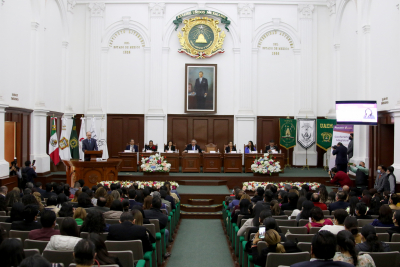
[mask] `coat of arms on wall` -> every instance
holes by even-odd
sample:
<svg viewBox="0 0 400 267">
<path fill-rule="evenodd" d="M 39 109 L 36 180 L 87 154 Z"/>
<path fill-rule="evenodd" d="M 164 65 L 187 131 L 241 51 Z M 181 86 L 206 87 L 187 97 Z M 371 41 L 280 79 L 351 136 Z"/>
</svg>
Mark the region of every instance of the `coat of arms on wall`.
<svg viewBox="0 0 400 267">
<path fill-rule="evenodd" d="M 215 20 L 211 18 L 205 17 L 196 17 L 190 19 L 184 20 L 185 26 L 181 29 L 182 33 L 178 32 L 178 37 L 182 48 L 177 51 L 180 53 L 185 53 L 190 56 L 199 59 L 208 58 L 213 56 L 218 53 L 224 53 L 223 47 L 224 39 L 226 35 L 224 31 L 221 32 L 221 28 L 218 28 L 219 20 Z"/>
</svg>

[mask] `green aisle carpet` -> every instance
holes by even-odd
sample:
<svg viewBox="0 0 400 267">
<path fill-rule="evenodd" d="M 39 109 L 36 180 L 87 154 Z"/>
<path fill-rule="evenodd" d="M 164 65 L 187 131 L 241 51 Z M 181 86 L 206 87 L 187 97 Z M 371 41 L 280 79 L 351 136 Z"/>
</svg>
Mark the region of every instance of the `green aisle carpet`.
<svg viewBox="0 0 400 267">
<path fill-rule="evenodd" d="M 204 219 L 182 219 L 177 236 L 176 236 L 171 254 L 172 254 L 167 264 L 167 267 L 186 267 L 223 266 L 234 266 L 224 232 L 220 220 Z"/>
</svg>

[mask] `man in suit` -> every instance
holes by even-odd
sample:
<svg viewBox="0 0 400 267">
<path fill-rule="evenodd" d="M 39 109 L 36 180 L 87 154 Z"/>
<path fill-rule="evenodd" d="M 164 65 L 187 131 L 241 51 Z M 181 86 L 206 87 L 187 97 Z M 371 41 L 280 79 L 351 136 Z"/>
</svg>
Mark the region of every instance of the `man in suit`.
<svg viewBox="0 0 400 267">
<path fill-rule="evenodd" d="M 350 161 L 350 160 L 353 156 L 353 133 L 351 133 L 349 139 L 350 141 L 347 148 L 348 161 Z"/>
<path fill-rule="evenodd" d="M 191 144 L 188 144 L 186 148 L 184 149 L 188 151 L 191 150 L 198 150 L 200 154 L 202 151 L 200 147 L 200 146 L 197 145 L 197 142 L 194 138 L 191 142 Z"/>
<path fill-rule="evenodd" d="M 339 191 L 336 195 L 336 202 L 330 204 L 329 207 L 329 211 L 331 212 L 338 209 L 342 209 L 346 210 L 349 205 L 349 203 L 345 201 L 347 197 L 347 196 L 343 191 Z"/>
<path fill-rule="evenodd" d="M 278 152 L 278 147 L 276 145 L 274 140 L 270 140 L 269 145 L 265 147 L 264 153 L 271 153 L 272 150 L 274 150 Z"/>
<path fill-rule="evenodd" d="M 137 225 L 135 223 L 136 221 L 133 216 L 132 212 L 123 212 L 120 217 L 120 224 L 116 224 L 110 225 L 107 240 L 113 241 L 142 240 L 143 253 L 146 253 L 148 251 L 152 251 L 152 245 L 146 231 L 146 227 Z"/>
<path fill-rule="evenodd" d="M 382 188 L 383 190 L 384 185 L 385 177 L 387 174 L 387 168 L 383 165 L 379 165 L 378 167 L 376 180 L 375 181 L 374 188 L 377 189 L 378 193 Z"/>
<path fill-rule="evenodd" d="M 132 189 L 131 188 L 128 192 L 128 194 L 130 205 L 129 209 L 132 209 L 133 206 L 138 206 L 143 207 L 143 204 L 139 202 L 138 202 L 135 200 L 137 196 L 136 190 Z"/>
<path fill-rule="evenodd" d="M 157 146 L 154 145 L 152 140 L 150 140 L 148 145 L 145 146 L 145 150 L 147 151 L 148 150 L 157 151 Z"/>
<path fill-rule="evenodd" d="M 87 138 L 82 141 L 82 150 L 83 152 L 88 151 L 97 151 L 98 149 L 97 144 L 97 140 L 91 138 L 91 133 L 89 130 L 86 134 Z M 85 161 L 90 161 L 90 157 L 85 157 Z"/>
<path fill-rule="evenodd" d="M 321 267 L 325 266 L 334 267 L 350 267 L 355 265 L 340 261 L 333 261 L 333 257 L 335 256 L 337 243 L 336 236 L 330 232 L 322 230 L 316 233 L 312 239 L 311 252 L 311 260 L 309 261 L 301 262 L 293 264 L 291 267 Z"/>
<path fill-rule="evenodd" d="M 207 79 L 203 77 L 203 73 L 201 70 L 199 73 L 199 78 L 196 79 L 195 84 L 194 90 L 196 93 L 196 97 L 197 109 L 205 109 L 205 104 L 208 91 L 208 81 Z"/>
<path fill-rule="evenodd" d="M 97 206 L 92 207 L 87 209 L 88 212 L 95 211 L 101 211 L 99 212 L 103 213 L 111 210 L 109 209 L 111 208 L 105 207 L 107 201 L 105 197 L 99 197 L 97 201 Z"/>
<path fill-rule="evenodd" d="M 42 228 L 41 222 L 37 222 L 37 216 L 39 212 L 38 207 L 37 205 L 30 204 L 26 206 L 25 207 L 22 213 L 22 215 L 23 221 L 16 221 L 12 222 L 11 226 L 11 230 L 25 231 L 29 231 Z"/>
<path fill-rule="evenodd" d="M 335 155 L 336 155 L 335 164 L 338 170 L 340 171 L 347 172 L 347 162 L 348 164 L 347 155 L 347 149 L 340 141 L 337 145 L 332 147 L 332 154 Z"/>
<path fill-rule="evenodd" d="M 130 142 L 130 144 L 126 146 L 125 150 L 130 150 L 132 152 L 138 152 L 138 147 L 139 146 L 135 145 L 135 143 L 134 139 L 131 139 Z"/>
</svg>

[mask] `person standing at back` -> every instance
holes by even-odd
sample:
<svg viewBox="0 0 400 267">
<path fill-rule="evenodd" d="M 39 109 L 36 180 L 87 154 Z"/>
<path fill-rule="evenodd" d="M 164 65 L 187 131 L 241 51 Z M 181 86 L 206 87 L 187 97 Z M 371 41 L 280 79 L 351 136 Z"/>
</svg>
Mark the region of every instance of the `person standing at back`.
<svg viewBox="0 0 400 267">
<path fill-rule="evenodd" d="M 379 165 L 377 170 L 377 174 L 374 185 L 374 189 L 375 189 L 379 192 L 383 191 L 384 178 L 387 174 L 386 175 L 387 168 L 383 165 Z"/>
<path fill-rule="evenodd" d="M 36 178 L 37 177 L 36 168 L 35 166 L 32 166 L 31 161 L 27 161 L 25 162 L 25 166 L 21 171 L 23 180 L 22 188 L 23 189 L 25 188 L 25 184 L 29 182 L 34 183 L 34 178 Z"/>
<path fill-rule="evenodd" d="M 336 155 L 335 164 L 338 170 L 347 173 L 347 165 L 348 161 L 347 156 L 347 149 L 340 141 L 337 145 L 332 147 L 332 154 L 335 155 Z"/>
</svg>

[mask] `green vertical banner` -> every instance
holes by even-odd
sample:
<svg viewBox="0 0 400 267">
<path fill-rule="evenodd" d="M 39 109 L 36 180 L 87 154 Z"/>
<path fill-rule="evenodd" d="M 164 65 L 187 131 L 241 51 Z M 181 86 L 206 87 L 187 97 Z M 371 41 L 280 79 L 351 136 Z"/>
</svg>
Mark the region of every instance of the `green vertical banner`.
<svg viewBox="0 0 400 267">
<path fill-rule="evenodd" d="M 297 127 L 296 120 L 294 119 L 279 119 L 280 135 L 280 146 L 286 148 L 284 149 L 289 149 L 295 146 L 296 146 L 296 131 Z"/>
<path fill-rule="evenodd" d="M 321 148 L 326 151 L 330 148 L 332 143 L 333 129 L 336 124 L 336 120 L 332 119 L 317 119 L 317 146 Z"/>
<path fill-rule="evenodd" d="M 78 137 L 76 129 L 75 117 L 72 118 L 73 123 L 71 131 L 70 140 L 70 144 L 71 158 L 74 159 L 79 159 L 79 146 Z"/>
</svg>

